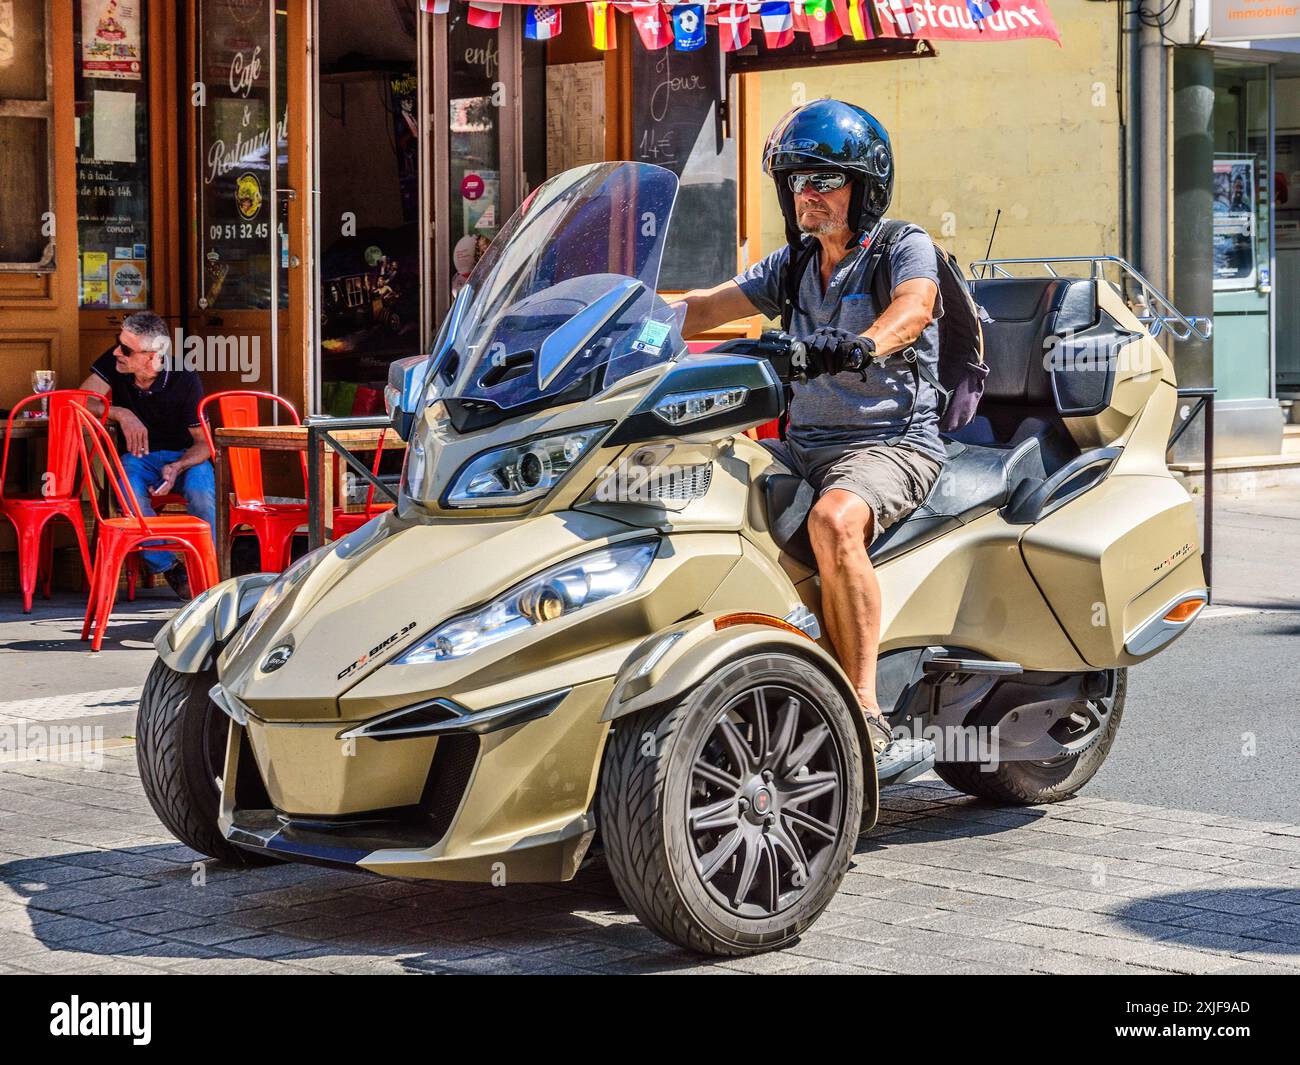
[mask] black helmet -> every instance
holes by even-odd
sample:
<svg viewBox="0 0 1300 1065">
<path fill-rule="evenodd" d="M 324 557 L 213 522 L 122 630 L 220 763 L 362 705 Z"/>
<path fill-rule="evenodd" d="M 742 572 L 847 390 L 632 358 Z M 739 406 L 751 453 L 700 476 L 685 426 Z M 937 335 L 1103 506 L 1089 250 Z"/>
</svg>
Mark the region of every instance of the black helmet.
<svg viewBox="0 0 1300 1065">
<path fill-rule="evenodd" d="M 854 186 L 847 220 L 854 237 L 875 225 L 887 210 L 892 195 L 893 161 L 888 133 L 879 121 L 862 108 L 838 100 L 820 99 L 790 110 L 776 125 L 766 143 L 763 159 L 763 171 L 773 177 L 786 223 L 787 239 L 796 246 L 801 240 L 796 220 L 793 195 L 784 177 L 789 171 L 822 167 L 849 172 Z"/>
</svg>

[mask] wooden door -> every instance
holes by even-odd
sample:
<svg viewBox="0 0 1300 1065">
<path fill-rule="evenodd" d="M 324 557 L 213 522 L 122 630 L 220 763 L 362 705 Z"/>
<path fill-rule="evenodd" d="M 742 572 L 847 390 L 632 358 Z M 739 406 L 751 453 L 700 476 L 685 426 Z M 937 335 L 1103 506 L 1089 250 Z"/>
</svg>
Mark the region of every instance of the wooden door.
<svg viewBox="0 0 1300 1065">
<path fill-rule="evenodd" d="M 75 137 L 71 105 L 73 68 L 71 5 L 50 0 L 14 0 L 12 21 L 6 19 L 0 45 L 14 60 L 0 67 L 0 241 L 0 407 L 8 407 L 31 392 L 31 373 L 38 369 L 55 369 L 59 386 L 78 385 Z"/>
</svg>

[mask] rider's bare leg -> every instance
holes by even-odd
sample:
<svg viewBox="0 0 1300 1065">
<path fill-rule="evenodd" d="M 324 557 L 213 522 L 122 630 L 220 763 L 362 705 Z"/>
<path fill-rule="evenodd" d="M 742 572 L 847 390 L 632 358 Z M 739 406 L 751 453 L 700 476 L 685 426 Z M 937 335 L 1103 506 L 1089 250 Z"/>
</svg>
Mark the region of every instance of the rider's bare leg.
<svg viewBox="0 0 1300 1065">
<path fill-rule="evenodd" d="M 873 511 L 861 497 L 843 489 L 831 489 L 821 496 L 810 513 L 808 528 L 821 579 L 822 614 L 839 660 L 855 689 L 864 714 L 880 716 L 876 687 L 876 670 L 881 621 L 881 594 L 878 580 L 867 553 L 874 520 Z"/>
</svg>

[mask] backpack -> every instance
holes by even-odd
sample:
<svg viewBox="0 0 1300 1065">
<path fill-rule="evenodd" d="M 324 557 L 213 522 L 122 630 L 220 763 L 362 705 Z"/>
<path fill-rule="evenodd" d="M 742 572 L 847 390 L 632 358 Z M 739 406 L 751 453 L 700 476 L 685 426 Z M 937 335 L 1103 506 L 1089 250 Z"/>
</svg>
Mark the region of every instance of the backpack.
<svg viewBox="0 0 1300 1065">
<path fill-rule="evenodd" d="M 988 316 L 977 304 L 954 256 L 935 242 L 940 294 L 944 312 L 939 319 L 938 375 L 915 358 L 909 359 L 918 395 L 922 376 L 939 395 L 939 430 L 952 433 L 970 423 L 982 396 L 989 369 L 983 358 L 982 322 Z M 889 251 L 909 223 L 897 220 L 884 220 L 872 235 L 865 280 L 879 315 L 892 300 L 892 285 L 889 275 Z M 792 255 L 793 267 L 783 271 L 782 331 L 789 332 L 801 280 L 818 247 L 816 239 L 807 241 Z"/>
</svg>

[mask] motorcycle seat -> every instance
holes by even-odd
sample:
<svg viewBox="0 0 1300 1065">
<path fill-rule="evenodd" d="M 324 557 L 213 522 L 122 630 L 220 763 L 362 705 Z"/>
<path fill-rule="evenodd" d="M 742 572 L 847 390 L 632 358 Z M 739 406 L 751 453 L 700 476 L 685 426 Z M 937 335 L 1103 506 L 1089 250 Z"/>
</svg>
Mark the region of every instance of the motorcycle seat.
<svg viewBox="0 0 1300 1065">
<path fill-rule="evenodd" d="M 946 439 L 947 460 L 924 502 L 903 520 L 888 528 L 873 541 L 868 553 L 873 562 L 883 562 L 1007 504 L 1018 485 L 1029 478 L 1046 478 L 1038 438 L 1030 437 L 1013 446 L 980 446 Z M 817 496 L 811 484 L 795 474 L 775 472 L 767 475 L 763 488 L 771 532 L 780 549 L 811 569 L 817 566 L 808 533 L 807 520 Z"/>
</svg>

